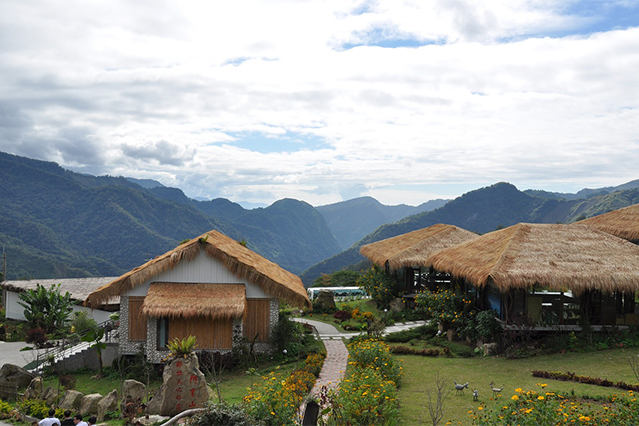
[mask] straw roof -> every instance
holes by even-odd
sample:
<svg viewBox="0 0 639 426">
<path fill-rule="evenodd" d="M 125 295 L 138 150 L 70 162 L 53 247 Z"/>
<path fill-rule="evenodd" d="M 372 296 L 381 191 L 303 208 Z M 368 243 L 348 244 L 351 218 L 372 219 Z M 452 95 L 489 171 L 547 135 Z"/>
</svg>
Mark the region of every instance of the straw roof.
<svg viewBox="0 0 639 426">
<path fill-rule="evenodd" d="M 157 318 L 166 317 L 173 318 L 177 317 L 190 318 L 200 316 L 216 319 L 225 319 L 241 317 L 246 309 L 246 293 L 245 286 L 241 284 L 203 284 L 181 283 L 152 283 L 142 305 L 142 314 Z"/>
<path fill-rule="evenodd" d="M 392 269 L 399 269 L 403 267 L 424 266 L 431 266 L 425 261 L 429 256 L 445 248 L 476 238 L 477 234 L 452 225 L 438 224 L 432 226 L 362 246 L 360 249 L 360 253 L 374 262 L 382 266 L 386 264 Z"/>
<path fill-rule="evenodd" d="M 609 292 L 616 290 L 639 291 L 639 246 L 601 231 L 583 225 L 543 224 L 520 224 L 489 233 L 467 242 L 443 250 L 429 257 L 428 261 L 436 269 L 465 279 L 477 287 L 483 287 L 491 280 L 501 292 L 515 288 L 528 288 L 534 285 L 555 289 L 569 289 L 579 293 L 588 289 L 597 289 Z"/>
<path fill-rule="evenodd" d="M 600 230 L 635 243 L 639 243 L 639 204 L 635 204 L 627 207 L 576 222 L 576 224 L 591 226 Z"/>
<path fill-rule="evenodd" d="M 32 289 L 35 290 L 38 285 L 42 286 L 48 289 L 53 285 L 60 285 L 59 289 L 62 294 L 69 292 L 73 300 L 83 301 L 88 297 L 90 293 L 102 286 L 114 280 L 117 277 L 92 277 L 88 278 L 69 278 L 47 279 L 15 280 L 11 280 L 0 282 L 0 286 L 10 291 L 20 292 Z M 119 294 L 107 302 L 110 304 L 119 304 Z"/>
<path fill-rule="evenodd" d="M 216 231 L 210 231 L 181 245 L 174 249 L 126 273 L 118 278 L 94 291 L 87 297 L 85 304 L 95 306 L 112 296 L 120 295 L 150 280 L 154 277 L 168 270 L 172 269 L 182 261 L 190 261 L 196 258 L 203 248 L 207 255 L 220 261 L 225 267 L 239 278 L 257 286 L 268 296 L 284 300 L 295 306 L 312 306 L 300 278 L 254 252 L 232 239 Z"/>
</svg>

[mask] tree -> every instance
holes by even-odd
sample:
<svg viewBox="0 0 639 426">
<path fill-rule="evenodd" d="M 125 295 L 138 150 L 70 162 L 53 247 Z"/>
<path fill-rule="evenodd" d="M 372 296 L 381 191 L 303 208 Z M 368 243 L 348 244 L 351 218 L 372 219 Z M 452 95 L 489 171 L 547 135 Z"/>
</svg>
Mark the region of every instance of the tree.
<svg viewBox="0 0 639 426">
<path fill-rule="evenodd" d="M 98 358 L 99 372 L 101 376 L 103 372 L 102 354 L 102 350 L 106 349 L 106 344 L 102 340 L 105 333 L 103 327 L 98 327 L 91 330 L 81 338 L 82 341 L 89 342 L 94 342 L 90 347 L 96 349 L 97 354 Z"/>
<path fill-rule="evenodd" d="M 314 280 L 312 287 L 343 287 L 358 286 L 357 282 L 360 277 L 360 273 L 350 270 L 342 270 L 328 274 L 322 274 L 321 276 Z"/>
<path fill-rule="evenodd" d="M 38 284 L 35 290 L 30 289 L 20 293 L 18 304 L 25 308 L 24 315 L 28 323 L 31 328 L 40 328 L 44 329 L 46 333 L 51 333 L 64 327 L 72 311 L 71 304 L 71 296 L 69 292 L 62 294 L 60 292 L 60 284 L 54 284 L 48 289 Z"/>
</svg>

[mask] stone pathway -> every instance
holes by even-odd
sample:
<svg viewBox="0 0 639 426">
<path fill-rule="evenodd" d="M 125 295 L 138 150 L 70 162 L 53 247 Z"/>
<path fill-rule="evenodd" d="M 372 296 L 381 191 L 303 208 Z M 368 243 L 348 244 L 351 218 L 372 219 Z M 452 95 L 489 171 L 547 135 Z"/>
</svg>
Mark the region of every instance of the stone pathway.
<svg viewBox="0 0 639 426">
<path fill-rule="evenodd" d="M 324 341 L 327 353 L 325 361 L 319 377 L 314 387 L 311 391 L 311 395 L 318 395 L 321 387 L 325 385 L 332 389 L 336 388 L 340 382 L 344 377 L 348 363 L 348 351 L 343 341 L 343 338 L 349 338 L 363 333 L 342 333 L 333 326 L 319 321 L 312 320 L 305 318 L 296 317 L 291 319 L 295 321 L 308 324 L 314 327 L 317 332 L 318 338 Z M 412 321 L 404 323 L 398 323 L 385 329 L 383 334 L 400 331 L 424 325 L 426 321 Z"/>
</svg>

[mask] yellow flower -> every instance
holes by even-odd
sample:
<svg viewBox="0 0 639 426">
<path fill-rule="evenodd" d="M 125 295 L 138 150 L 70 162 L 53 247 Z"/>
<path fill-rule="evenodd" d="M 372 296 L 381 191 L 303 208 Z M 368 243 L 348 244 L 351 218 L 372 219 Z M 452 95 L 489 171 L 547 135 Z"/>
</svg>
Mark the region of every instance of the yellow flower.
<svg viewBox="0 0 639 426">
<path fill-rule="evenodd" d="M 511 399 L 514 401 L 515 401 L 519 400 L 519 396 L 517 395 L 513 395 Z"/>
</svg>

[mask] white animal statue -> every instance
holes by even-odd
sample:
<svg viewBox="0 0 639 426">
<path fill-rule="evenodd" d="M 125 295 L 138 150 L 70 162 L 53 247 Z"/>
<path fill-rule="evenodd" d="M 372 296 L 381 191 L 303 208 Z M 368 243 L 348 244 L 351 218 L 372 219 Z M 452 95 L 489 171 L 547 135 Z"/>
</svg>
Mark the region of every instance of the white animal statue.
<svg viewBox="0 0 639 426">
<path fill-rule="evenodd" d="M 464 388 L 468 388 L 469 382 L 467 382 L 464 384 L 458 384 L 454 379 L 455 391 L 456 389 L 456 394 L 461 395 L 459 394 L 464 394 Z"/>
<path fill-rule="evenodd" d="M 498 388 L 494 387 L 494 382 L 491 382 L 490 385 L 492 392 L 493 390 L 493 395 L 494 397 L 498 397 L 501 392 L 502 392 L 504 388 L 503 384 L 501 388 Z"/>
</svg>

